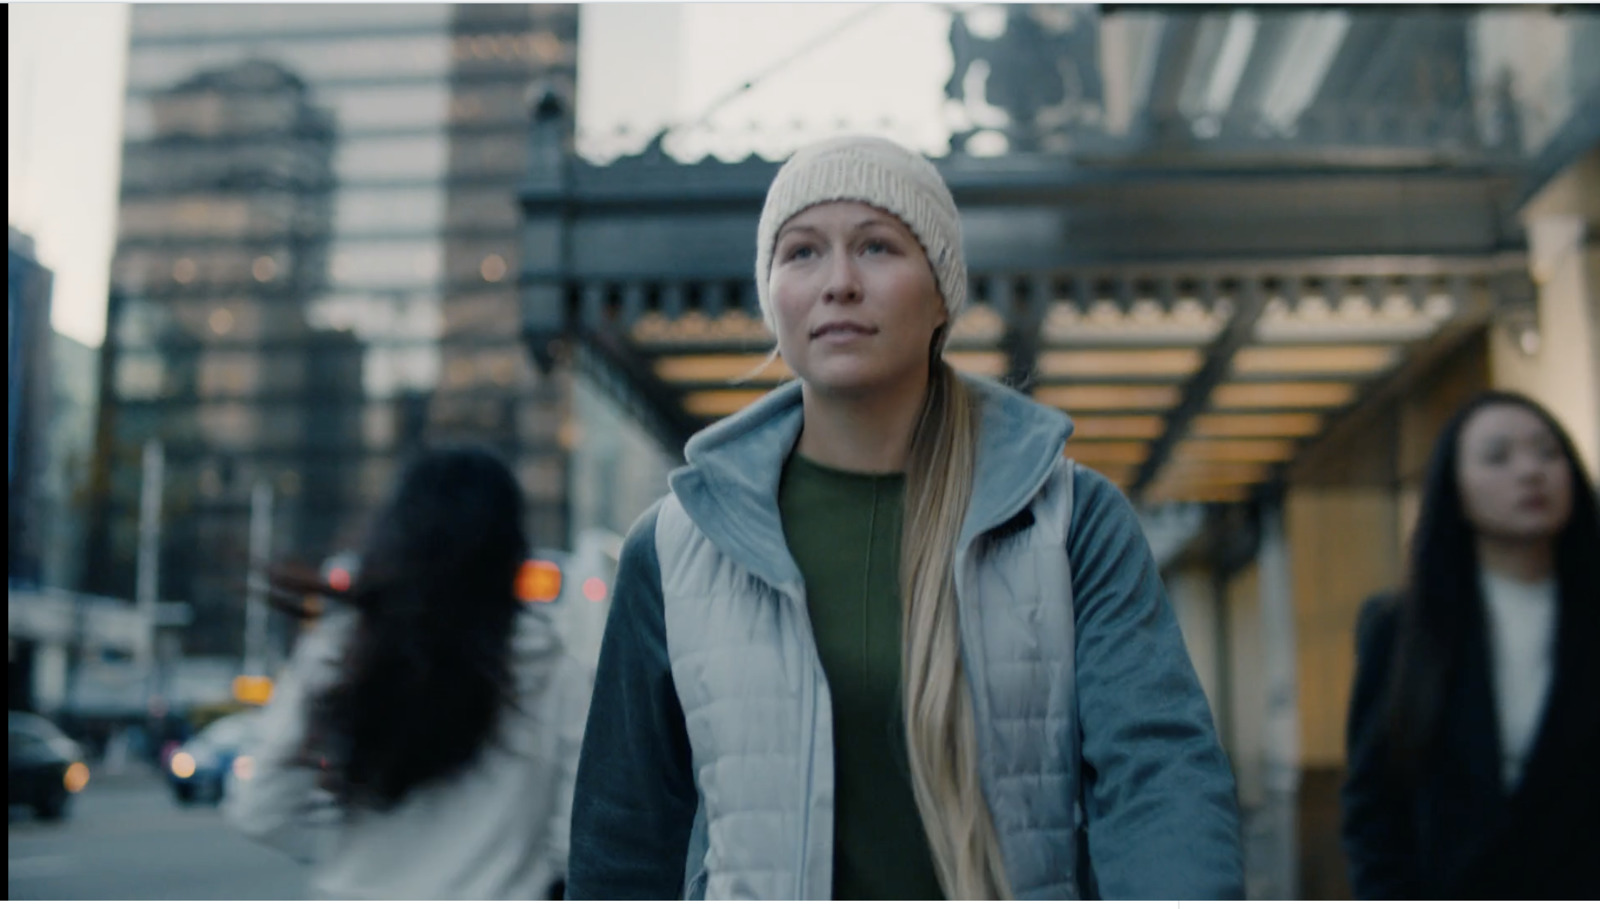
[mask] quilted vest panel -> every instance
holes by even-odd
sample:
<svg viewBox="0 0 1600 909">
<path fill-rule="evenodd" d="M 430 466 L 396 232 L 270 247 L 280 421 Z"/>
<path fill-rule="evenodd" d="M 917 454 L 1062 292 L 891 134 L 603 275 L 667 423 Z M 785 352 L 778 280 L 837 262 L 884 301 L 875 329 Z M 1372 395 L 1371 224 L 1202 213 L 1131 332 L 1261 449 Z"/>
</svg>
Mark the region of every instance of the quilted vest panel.
<svg viewBox="0 0 1600 909">
<path fill-rule="evenodd" d="M 832 881 L 832 710 L 805 609 L 728 559 L 698 530 L 674 497 L 668 496 L 658 516 L 656 531 L 672 676 L 685 717 L 701 804 L 691 847 L 686 895 L 738 899 L 827 899 Z M 1071 574 L 1065 543 L 1072 510 L 1072 464 L 1063 459 L 1017 518 L 958 553 L 956 575 L 964 664 L 972 691 L 979 746 L 981 783 L 995 821 L 1013 894 L 1020 898 L 1077 899 L 1081 827 Z"/>
</svg>

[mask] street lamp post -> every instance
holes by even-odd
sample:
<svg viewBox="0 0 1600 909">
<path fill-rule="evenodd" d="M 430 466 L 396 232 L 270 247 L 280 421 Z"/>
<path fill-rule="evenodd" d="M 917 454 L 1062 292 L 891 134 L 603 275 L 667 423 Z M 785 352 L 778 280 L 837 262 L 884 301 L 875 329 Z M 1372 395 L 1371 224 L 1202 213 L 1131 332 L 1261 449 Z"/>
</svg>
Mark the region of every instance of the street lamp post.
<svg viewBox="0 0 1600 909">
<path fill-rule="evenodd" d="M 270 556 L 273 509 L 273 491 L 270 482 L 264 479 L 257 482 L 252 490 L 248 579 L 245 624 L 243 676 L 259 677 L 266 674 L 267 615 L 265 567 Z"/>
<path fill-rule="evenodd" d="M 156 694 L 156 647 L 157 603 L 159 596 L 159 579 L 161 512 L 164 482 L 164 447 L 159 439 L 149 439 L 143 448 L 143 472 L 140 503 L 139 536 L 136 588 L 137 609 L 144 621 L 147 634 L 140 637 L 135 658 L 145 684 L 147 698 Z"/>
</svg>

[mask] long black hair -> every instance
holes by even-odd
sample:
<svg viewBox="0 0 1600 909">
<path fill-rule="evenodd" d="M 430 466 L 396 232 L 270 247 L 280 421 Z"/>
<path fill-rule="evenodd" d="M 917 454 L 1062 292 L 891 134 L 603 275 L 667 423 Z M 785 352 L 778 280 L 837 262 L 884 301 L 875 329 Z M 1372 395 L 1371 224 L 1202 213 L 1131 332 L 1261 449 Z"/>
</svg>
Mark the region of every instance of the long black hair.
<svg viewBox="0 0 1600 909">
<path fill-rule="evenodd" d="M 1433 449 L 1425 477 L 1419 517 L 1412 540 L 1406 585 L 1402 594 L 1388 717 L 1394 769 L 1402 779 L 1414 779 L 1435 739 L 1452 674 L 1473 634 L 1481 633 L 1484 621 L 1475 530 L 1466 516 L 1458 481 L 1460 437 L 1467 422 L 1487 406 L 1506 405 L 1521 407 L 1542 421 L 1556 439 L 1571 471 L 1572 506 L 1568 521 L 1555 538 L 1554 570 L 1560 597 L 1558 625 L 1565 633 L 1578 626 L 1592 626 L 1600 603 L 1600 506 L 1570 437 L 1548 411 L 1524 395 L 1498 390 L 1481 393 L 1463 406 L 1444 427 Z"/>
<path fill-rule="evenodd" d="M 314 594 L 342 600 L 356 609 L 356 626 L 343 653 L 336 682 L 312 700 L 305 758 L 324 769 L 323 784 L 343 802 L 385 811 L 418 786 L 453 775 L 467 767 L 494 736 L 500 712 L 514 698 L 511 641 L 522 604 L 516 595 L 516 575 L 529 550 L 523 526 L 523 495 L 512 473 L 496 455 L 482 448 L 443 448 L 422 452 L 410 462 L 371 527 L 354 580 L 343 592 L 304 572 L 278 571 L 273 576 L 277 604 Z"/>
</svg>

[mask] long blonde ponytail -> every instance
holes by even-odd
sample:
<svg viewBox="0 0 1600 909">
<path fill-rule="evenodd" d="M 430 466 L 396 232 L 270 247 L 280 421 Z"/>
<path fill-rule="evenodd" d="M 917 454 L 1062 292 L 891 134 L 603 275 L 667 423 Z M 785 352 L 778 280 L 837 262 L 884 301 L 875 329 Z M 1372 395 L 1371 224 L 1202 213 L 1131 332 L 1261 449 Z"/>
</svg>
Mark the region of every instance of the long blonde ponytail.
<svg viewBox="0 0 1600 909">
<path fill-rule="evenodd" d="M 972 394 L 956 373 L 940 356 L 936 337 L 927 397 L 912 439 L 907 466 L 905 516 L 901 547 L 900 584 L 903 603 L 902 682 L 907 743 L 914 795 L 945 896 L 949 899 L 1007 899 L 1011 898 L 995 827 L 980 785 L 975 724 L 970 690 L 964 677 L 953 575 L 956 542 L 971 497 L 976 456 L 977 414 Z"/>
</svg>

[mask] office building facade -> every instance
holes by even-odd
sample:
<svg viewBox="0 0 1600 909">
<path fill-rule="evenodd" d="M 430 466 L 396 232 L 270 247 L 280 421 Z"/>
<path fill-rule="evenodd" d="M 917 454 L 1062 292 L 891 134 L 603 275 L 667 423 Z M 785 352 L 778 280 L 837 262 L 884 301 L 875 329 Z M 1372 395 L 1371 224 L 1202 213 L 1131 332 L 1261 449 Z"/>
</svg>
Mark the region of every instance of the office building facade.
<svg viewBox="0 0 1600 909">
<path fill-rule="evenodd" d="M 165 448 L 159 598 L 194 605 L 191 650 L 227 654 L 240 648 L 252 494 L 263 483 L 272 490 L 271 558 L 318 562 L 329 553 L 358 544 L 365 522 L 417 444 L 468 441 L 487 444 L 508 457 L 529 493 L 529 528 L 541 546 L 565 544 L 567 455 L 559 440 L 570 384 L 563 373 L 539 374 L 520 343 L 517 284 L 520 242 L 515 187 L 525 169 L 528 96 L 551 89 L 570 95 L 575 77 L 577 11 L 572 7 L 513 5 L 220 5 L 135 7 L 132 12 L 119 235 L 113 275 L 98 450 L 105 493 L 88 559 L 91 582 L 101 592 L 129 596 L 135 589 L 142 448 L 152 438 Z"/>
<path fill-rule="evenodd" d="M 42 580 L 44 505 L 44 478 L 49 459 L 48 443 L 51 414 L 51 300 L 53 273 L 38 260 L 32 239 L 8 225 L 8 581 L 34 586 Z"/>
</svg>

